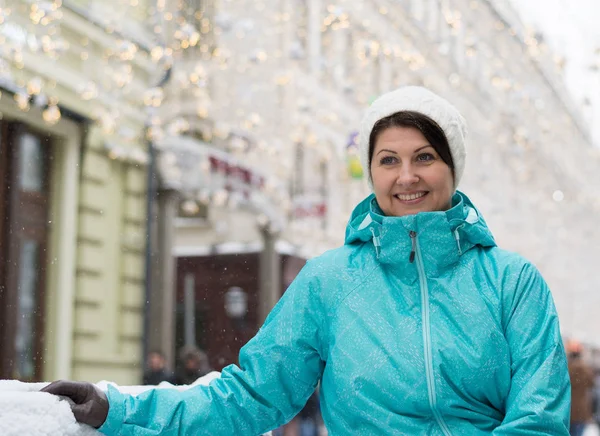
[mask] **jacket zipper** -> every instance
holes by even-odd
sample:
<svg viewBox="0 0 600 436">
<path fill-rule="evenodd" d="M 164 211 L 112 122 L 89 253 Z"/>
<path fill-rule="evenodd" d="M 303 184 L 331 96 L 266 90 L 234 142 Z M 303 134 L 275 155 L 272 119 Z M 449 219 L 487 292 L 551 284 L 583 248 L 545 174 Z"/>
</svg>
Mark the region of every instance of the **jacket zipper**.
<svg viewBox="0 0 600 436">
<path fill-rule="evenodd" d="M 422 323 L 425 359 L 428 393 L 430 406 L 435 419 L 445 436 L 452 436 L 451 432 L 439 411 L 437 407 L 437 403 L 432 358 L 430 329 L 429 308 L 429 300 L 428 287 L 422 258 L 416 232 L 411 231 L 410 235 L 412 242 L 412 250 L 410 256 L 411 264 L 416 259 L 416 263 L 421 289 L 422 317 Z"/>
</svg>

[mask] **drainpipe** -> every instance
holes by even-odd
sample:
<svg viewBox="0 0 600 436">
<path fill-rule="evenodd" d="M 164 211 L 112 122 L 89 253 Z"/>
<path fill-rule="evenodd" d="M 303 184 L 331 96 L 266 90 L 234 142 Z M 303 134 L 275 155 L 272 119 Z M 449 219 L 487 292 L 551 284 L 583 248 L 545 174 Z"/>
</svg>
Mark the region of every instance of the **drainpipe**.
<svg viewBox="0 0 600 436">
<path fill-rule="evenodd" d="M 141 367 L 144 368 L 146 363 L 146 357 L 149 351 L 150 313 L 150 306 L 152 282 L 152 264 L 153 234 L 154 230 L 153 221 L 154 200 L 156 196 L 156 178 L 155 174 L 156 162 L 156 154 L 154 145 L 152 141 L 148 139 L 148 156 L 149 158 L 147 170 L 147 188 L 146 211 L 146 238 L 145 257 L 144 310 L 143 343 L 141 359 Z"/>
</svg>

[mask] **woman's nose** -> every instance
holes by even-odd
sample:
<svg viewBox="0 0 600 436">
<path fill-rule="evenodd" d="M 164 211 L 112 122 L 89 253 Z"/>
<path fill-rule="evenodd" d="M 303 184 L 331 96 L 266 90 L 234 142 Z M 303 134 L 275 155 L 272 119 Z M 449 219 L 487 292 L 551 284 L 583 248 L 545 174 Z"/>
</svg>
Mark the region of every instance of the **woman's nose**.
<svg viewBox="0 0 600 436">
<path fill-rule="evenodd" d="M 404 165 L 399 168 L 399 171 L 397 177 L 396 184 L 403 186 L 410 186 L 418 182 L 419 178 L 414 169 L 411 165 Z"/>
</svg>

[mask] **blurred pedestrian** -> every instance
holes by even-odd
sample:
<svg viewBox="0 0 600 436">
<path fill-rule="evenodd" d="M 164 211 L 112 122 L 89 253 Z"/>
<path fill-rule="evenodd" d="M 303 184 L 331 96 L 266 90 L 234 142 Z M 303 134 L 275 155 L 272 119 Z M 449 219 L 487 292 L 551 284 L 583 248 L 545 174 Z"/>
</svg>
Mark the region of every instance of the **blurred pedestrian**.
<svg viewBox="0 0 600 436">
<path fill-rule="evenodd" d="M 166 368 L 166 356 L 160 351 L 155 350 L 149 352 L 147 358 L 147 368 L 143 376 L 143 385 L 157 385 L 164 381 L 171 383 L 173 383 L 173 373 Z"/>
<path fill-rule="evenodd" d="M 174 384 L 179 385 L 188 385 L 193 384 L 196 380 L 212 371 L 209 364 L 208 357 L 205 352 L 194 346 L 185 346 L 180 350 L 179 359 L 179 363 L 175 373 Z"/>
<path fill-rule="evenodd" d="M 322 422 L 320 411 L 318 387 L 309 398 L 304 406 L 296 416 L 287 424 L 273 431 L 273 436 L 319 436 L 320 432 L 320 426 Z"/>
<path fill-rule="evenodd" d="M 593 410 L 594 420 L 600 429 L 600 368 L 596 367 L 594 370 L 594 384 L 592 398 L 593 396 Z"/>
<path fill-rule="evenodd" d="M 569 372 L 572 387 L 571 402 L 571 417 L 570 432 L 571 436 L 582 436 L 587 426 L 593 422 L 592 398 L 594 384 L 594 373 L 591 367 L 587 365 L 583 358 L 583 347 L 580 342 L 573 340 L 568 340 L 567 345 Z"/>
<path fill-rule="evenodd" d="M 498 248 L 484 218 L 465 194 L 456 190 L 464 170 L 466 125 L 458 110 L 444 99 L 422 87 L 404 87 L 377 98 L 368 109 L 361 123 L 359 149 L 373 192 L 355 208 L 347 226 L 345 245 L 309 261 L 287 290 L 255 337 L 241 349 L 238 365 L 230 365 L 208 386 L 202 386 L 181 394 L 160 390 L 133 398 L 109 387 L 108 394 L 85 397 L 76 393 L 93 389 L 86 383 L 58 382 L 45 389 L 49 392 L 69 396 L 89 413 L 80 420 L 106 415 L 100 430 L 108 435 L 190 434 L 256 435 L 287 422 L 300 411 L 320 381 L 320 405 L 330 435 L 371 434 L 502 436 L 507 435 L 568 436 L 570 395 L 569 374 L 556 311 L 550 291 L 536 267 L 520 256 Z"/>
<path fill-rule="evenodd" d="M 320 413 L 320 408 L 318 394 L 318 390 L 314 391 L 303 408 L 298 415 L 299 421 L 300 436 L 319 436 L 319 428 L 321 416 Z"/>
</svg>

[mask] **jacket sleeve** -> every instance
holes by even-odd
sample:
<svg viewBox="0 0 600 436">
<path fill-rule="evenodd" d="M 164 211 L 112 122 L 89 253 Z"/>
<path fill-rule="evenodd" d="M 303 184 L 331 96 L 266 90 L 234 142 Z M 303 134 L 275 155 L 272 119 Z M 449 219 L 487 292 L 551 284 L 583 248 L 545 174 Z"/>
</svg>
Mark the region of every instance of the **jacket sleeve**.
<svg viewBox="0 0 600 436">
<path fill-rule="evenodd" d="M 571 391 L 567 363 L 560 332 L 558 317 L 550 291 L 538 270 L 532 264 L 526 264 L 521 270 L 515 287 L 507 286 L 509 290 L 502 298 L 505 335 L 511 351 L 511 387 L 505 402 L 505 417 L 501 425 L 492 432 L 493 436 L 510 435 L 527 435 L 534 436 L 559 435 L 569 436 L 570 405 Z"/>
<path fill-rule="evenodd" d="M 214 380 L 207 386 L 198 386 L 182 392 L 171 389 L 150 390 L 136 397 L 121 393 L 110 386 L 108 393 L 109 411 L 107 419 L 99 431 L 107 435 L 253 435 L 260 435 L 289 421 L 304 405 L 315 388 L 324 368 L 324 352 L 322 348 L 324 333 L 322 326 L 324 319 L 320 293 L 314 265 L 316 259 L 306 265 L 271 312 L 259 332 L 240 350 L 239 365 L 230 365 L 223 369 L 220 377 Z"/>
</svg>

